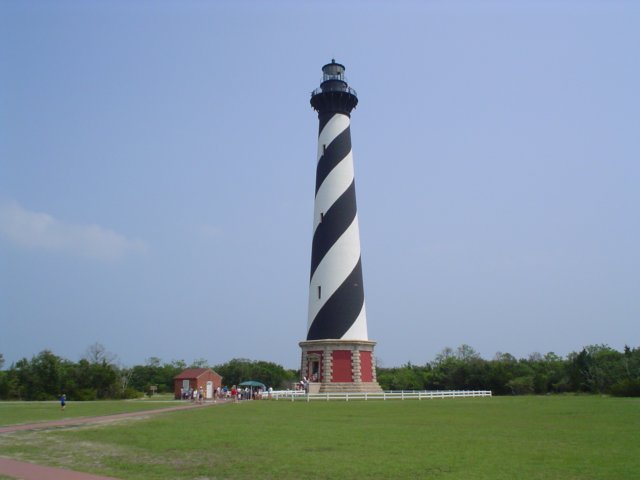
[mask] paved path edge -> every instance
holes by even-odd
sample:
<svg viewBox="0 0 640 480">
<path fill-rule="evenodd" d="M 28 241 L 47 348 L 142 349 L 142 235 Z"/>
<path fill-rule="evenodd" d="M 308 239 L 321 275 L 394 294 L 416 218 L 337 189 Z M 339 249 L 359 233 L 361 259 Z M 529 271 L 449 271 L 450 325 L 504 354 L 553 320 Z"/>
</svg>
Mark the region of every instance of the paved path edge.
<svg viewBox="0 0 640 480">
<path fill-rule="evenodd" d="M 0 457 L 0 474 L 7 475 L 22 480 L 119 480 L 113 477 L 108 477 L 82 472 L 73 471 L 61 468 L 41 466 L 27 462 L 4 458 Z"/>
</svg>

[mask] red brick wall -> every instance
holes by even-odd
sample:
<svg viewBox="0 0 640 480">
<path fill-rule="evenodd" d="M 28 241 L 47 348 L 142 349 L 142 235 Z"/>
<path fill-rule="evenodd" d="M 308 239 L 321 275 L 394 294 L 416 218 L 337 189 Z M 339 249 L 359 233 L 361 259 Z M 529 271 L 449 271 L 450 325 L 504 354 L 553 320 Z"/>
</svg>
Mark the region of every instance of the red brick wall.
<svg viewBox="0 0 640 480">
<path fill-rule="evenodd" d="M 373 380 L 372 352 L 368 351 L 360 351 L 361 376 L 361 382 L 372 382 Z"/>
<path fill-rule="evenodd" d="M 352 354 L 350 350 L 337 350 L 332 352 L 332 369 L 333 371 L 332 382 L 353 382 L 352 371 Z"/>
<path fill-rule="evenodd" d="M 197 378 L 190 378 L 189 381 L 190 388 L 197 390 L 200 387 L 202 387 L 206 395 L 206 386 L 208 381 L 212 381 L 214 391 L 217 387 L 222 386 L 222 377 L 214 372 L 206 372 Z M 174 395 L 176 399 L 180 399 L 180 390 L 183 385 L 183 379 L 174 379 Z"/>
</svg>

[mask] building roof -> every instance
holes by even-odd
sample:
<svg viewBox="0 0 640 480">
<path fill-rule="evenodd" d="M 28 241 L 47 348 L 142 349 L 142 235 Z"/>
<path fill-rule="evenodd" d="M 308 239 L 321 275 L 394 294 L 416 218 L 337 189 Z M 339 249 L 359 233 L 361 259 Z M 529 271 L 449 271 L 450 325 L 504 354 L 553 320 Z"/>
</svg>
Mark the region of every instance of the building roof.
<svg viewBox="0 0 640 480">
<path fill-rule="evenodd" d="M 218 376 L 220 375 L 208 368 L 190 368 L 181 372 L 181 373 L 174 377 L 174 380 L 199 378 L 199 377 L 208 372 L 210 372 Z"/>
</svg>

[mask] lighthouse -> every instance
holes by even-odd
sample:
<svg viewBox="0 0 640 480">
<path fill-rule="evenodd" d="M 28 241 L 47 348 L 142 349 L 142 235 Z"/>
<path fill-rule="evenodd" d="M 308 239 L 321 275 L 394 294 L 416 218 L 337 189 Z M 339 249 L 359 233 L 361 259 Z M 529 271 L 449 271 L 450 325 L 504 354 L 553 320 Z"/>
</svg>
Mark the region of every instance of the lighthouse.
<svg viewBox="0 0 640 480">
<path fill-rule="evenodd" d="M 373 351 L 376 343 L 368 339 L 361 256 L 350 126 L 351 113 L 358 103 L 357 93 L 346 83 L 344 65 L 332 61 L 322 67 L 323 76 L 320 86 L 312 92 L 310 103 L 318 115 L 319 123 L 310 279 L 307 330 L 306 340 L 299 344 L 302 350 L 301 374 L 309 380 L 310 392 L 377 392 L 382 390 L 377 383 Z"/>
</svg>

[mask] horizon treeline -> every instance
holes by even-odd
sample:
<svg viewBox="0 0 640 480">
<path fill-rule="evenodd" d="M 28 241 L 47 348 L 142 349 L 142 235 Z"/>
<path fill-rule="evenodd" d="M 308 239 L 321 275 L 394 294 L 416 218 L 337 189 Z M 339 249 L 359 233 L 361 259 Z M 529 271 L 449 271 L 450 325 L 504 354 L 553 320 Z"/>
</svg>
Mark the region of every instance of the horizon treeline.
<svg viewBox="0 0 640 480">
<path fill-rule="evenodd" d="M 640 348 L 625 347 L 622 352 L 605 345 L 590 345 L 563 358 L 551 352 L 544 354 L 534 353 L 525 358 L 517 359 L 509 353 L 498 352 L 491 360 L 483 359 L 470 345 L 462 345 L 456 349 L 444 348 L 433 360 L 422 365 L 406 364 L 399 367 L 385 368 L 377 365 L 377 379 L 383 390 L 490 390 L 496 395 L 510 395 L 568 393 L 609 394 L 619 396 L 640 396 Z M 116 356 L 110 353 L 100 344 L 96 343 L 88 348 L 84 357 L 76 363 L 61 357 L 46 349 L 30 359 L 24 358 L 4 369 L 4 358 L 0 352 L 0 400 L 52 400 L 65 393 L 68 400 L 89 400 L 135 398 L 149 393 L 150 387 L 155 386 L 159 394 L 173 392 L 174 377 L 187 368 L 211 368 L 223 377 L 223 385 L 231 386 L 246 380 L 257 380 L 276 389 L 288 388 L 300 379 L 298 370 L 287 369 L 272 362 L 237 358 L 218 365 L 208 365 L 204 358 L 188 364 L 182 360 L 164 362 L 158 357 L 150 357 L 143 366 L 124 367 L 116 365 Z"/>
<path fill-rule="evenodd" d="M 421 366 L 407 364 L 398 368 L 377 368 L 378 383 L 386 390 L 491 390 L 494 395 L 509 395 L 571 393 L 609 394 L 619 396 L 640 396 L 640 348 L 625 347 L 622 352 L 602 344 L 585 346 L 580 352 L 572 352 L 564 358 L 552 352 L 546 354 L 534 353 L 525 358 L 517 359 L 512 354 L 497 352 L 492 360 L 484 360 L 470 345 L 463 345 L 454 350 L 447 347 L 439 353 L 433 361 Z"/>
</svg>

